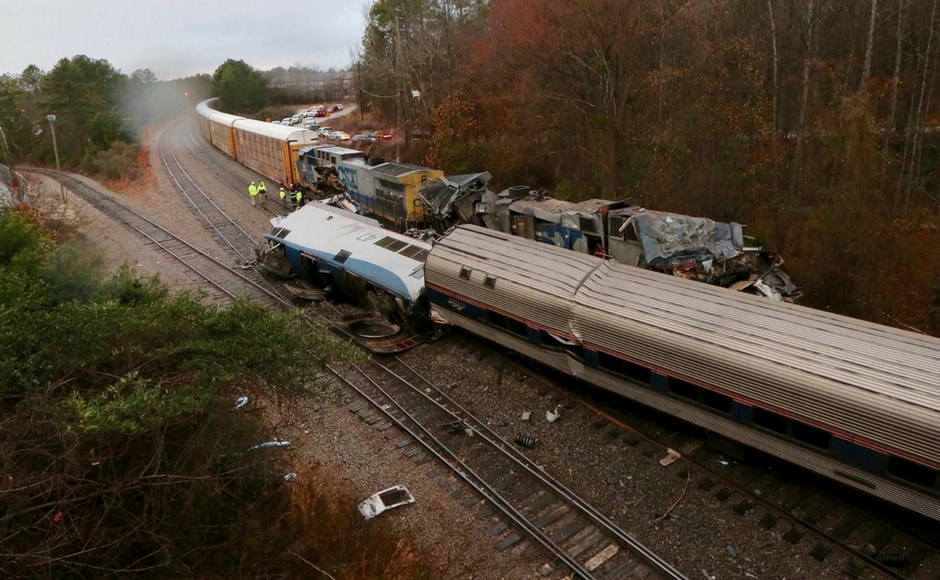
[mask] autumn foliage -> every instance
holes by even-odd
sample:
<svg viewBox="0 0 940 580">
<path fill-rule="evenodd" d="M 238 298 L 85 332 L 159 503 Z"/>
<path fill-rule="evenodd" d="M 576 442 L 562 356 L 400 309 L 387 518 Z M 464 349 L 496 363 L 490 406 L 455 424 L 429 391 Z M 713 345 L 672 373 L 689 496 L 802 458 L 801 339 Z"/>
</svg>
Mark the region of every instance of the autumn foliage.
<svg viewBox="0 0 940 580">
<path fill-rule="evenodd" d="M 745 223 L 749 234 L 787 258 L 786 268 L 804 289 L 803 304 L 940 335 L 940 190 L 937 179 L 940 150 L 937 61 L 938 1 L 753 0 L 493 0 L 489 1 L 379 0 L 373 6 L 364 54 L 364 84 L 389 78 L 388 93 L 420 87 L 421 107 L 400 107 L 403 126 L 432 129 L 422 161 L 452 174 L 488 170 L 495 190 L 524 183 L 572 200 L 591 198 L 629 199 L 651 208 Z M 396 101 L 377 101 L 394 113 Z"/>
</svg>

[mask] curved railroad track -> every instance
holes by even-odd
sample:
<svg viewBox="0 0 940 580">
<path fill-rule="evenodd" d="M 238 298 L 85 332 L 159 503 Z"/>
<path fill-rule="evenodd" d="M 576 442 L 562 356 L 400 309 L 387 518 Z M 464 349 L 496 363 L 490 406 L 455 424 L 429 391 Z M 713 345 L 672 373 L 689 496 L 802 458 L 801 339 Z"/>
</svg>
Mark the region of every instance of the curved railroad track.
<svg viewBox="0 0 940 580">
<path fill-rule="evenodd" d="M 284 305 L 285 301 L 280 295 L 272 291 L 267 284 L 260 284 L 241 270 L 224 263 L 167 228 L 133 210 L 114 198 L 69 175 L 42 169 L 30 169 L 30 172 L 44 175 L 62 183 L 66 188 L 118 224 L 130 230 L 163 253 L 186 267 L 195 275 L 192 286 L 184 289 L 204 292 L 212 299 L 224 304 L 238 296 L 251 295 L 270 304 Z"/>
<path fill-rule="evenodd" d="M 594 568 L 649 571 L 664 563 L 650 551 L 648 561 L 643 546 L 631 544 L 632 538 L 608 520 L 595 521 L 590 508 L 579 508 L 576 493 L 569 500 L 551 484 L 538 481 L 543 472 L 521 453 L 515 454 L 525 467 L 511 465 L 513 445 L 506 443 L 511 434 L 500 437 L 463 409 L 449 419 L 441 409 L 435 419 L 401 427 L 409 439 L 437 447 L 434 455 L 485 499 L 505 510 L 500 523 L 493 526 L 498 548 L 505 549 L 525 540 L 542 546 L 576 577 L 591 577 Z M 817 560 L 838 559 L 838 566 L 851 578 L 869 574 L 894 578 L 916 578 L 936 568 L 937 545 L 921 539 L 899 527 L 857 512 L 855 507 L 819 498 L 815 486 L 810 494 L 801 478 L 789 480 L 751 464 L 730 462 L 721 471 L 708 467 L 722 460 L 696 437 L 660 442 L 652 435 L 649 441 L 687 451 L 680 459 L 691 467 L 688 484 L 701 493 L 710 495 L 736 518 L 760 531 L 780 536 L 782 541 L 807 546 L 807 554 Z M 358 394 L 374 402 L 369 408 L 360 401 L 353 406 L 367 420 L 386 430 L 393 417 L 378 421 L 375 409 L 396 408 L 403 418 L 423 414 L 408 412 L 411 405 L 433 406 L 422 396 L 406 389 L 400 393 Z M 204 167 L 238 189 L 238 178 L 223 170 L 229 160 L 215 158 L 190 132 L 186 138 L 188 150 Z M 537 519 L 532 513 L 558 506 L 554 511 L 565 523 Z M 463 420 L 476 436 L 468 439 L 462 430 L 446 431 Z M 393 379 L 365 378 L 372 390 Z M 509 487 L 518 492 L 502 499 L 499 492 Z M 472 454 L 463 453 L 469 440 L 475 450 Z M 664 571 L 657 572 L 668 577 L 673 572 L 667 563 Z M 501 457 L 502 467 L 496 469 L 495 457 Z M 472 462 L 478 458 L 482 466 L 475 469 Z M 619 556 L 611 557 L 604 549 L 615 551 Z M 614 562 L 625 557 L 622 568 Z M 447 408 L 458 408 L 452 400 Z"/>
</svg>

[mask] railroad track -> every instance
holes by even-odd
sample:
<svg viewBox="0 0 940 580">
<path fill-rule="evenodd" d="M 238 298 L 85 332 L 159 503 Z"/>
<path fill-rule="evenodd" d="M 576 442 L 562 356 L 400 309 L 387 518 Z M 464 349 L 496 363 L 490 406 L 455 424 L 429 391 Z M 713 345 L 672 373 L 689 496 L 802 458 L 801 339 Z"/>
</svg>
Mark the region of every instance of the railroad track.
<svg viewBox="0 0 940 580">
<path fill-rule="evenodd" d="M 617 419 L 613 413 L 602 413 L 612 420 L 611 429 L 622 429 L 624 421 L 629 421 L 629 430 L 635 437 L 638 433 L 664 448 L 682 450 L 680 461 L 691 468 L 691 485 L 722 507 L 730 519 L 755 528 L 755 534 L 770 533 L 791 545 L 804 547 L 807 555 L 820 562 L 831 559 L 848 578 L 882 577 L 903 579 L 934 578 L 940 567 L 940 532 L 926 519 L 898 513 L 898 509 L 771 458 L 756 456 L 740 461 L 731 459 L 719 451 L 736 452 L 724 442 L 717 442 L 717 449 L 698 434 L 676 429 L 662 430 L 661 423 L 652 429 L 633 419 Z"/>
<path fill-rule="evenodd" d="M 186 170 L 174 149 L 160 141 L 159 152 L 165 172 L 178 191 L 185 199 L 189 207 L 208 231 L 210 231 L 220 246 L 226 248 L 237 262 L 246 265 L 254 262 L 258 240 L 249 233 L 217 204 Z"/>
<path fill-rule="evenodd" d="M 231 170 L 233 161 L 214 147 L 208 146 L 196 130 L 195 124 L 191 122 L 177 124 L 173 129 L 187 148 L 192 159 L 200 163 L 203 168 L 211 173 L 222 183 L 231 189 L 247 196 L 246 190 L 248 181 L 261 177 L 238 164 L 239 173 L 250 173 L 249 178 L 242 177 Z M 269 188 L 267 203 L 260 208 L 273 216 L 284 213 L 288 213 L 293 209 L 280 200 L 278 196 L 278 184 L 269 182 L 266 178 L 266 184 Z"/>
<path fill-rule="evenodd" d="M 367 423 L 382 431 L 397 429 L 395 445 L 402 448 L 405 456 L 421 460 L 420 453 L 434 458 L 456 478 L 461 479 L 474 490 L 474 495 L 461 498 L 465 508 L 493 509 L 494 526 L 490 529 L 498 550 L 512 549 L 524 541 L 541 547 L 550 558 L 541 571 L 544 575 L 585 578 L 685 578 L 682 574 L 582 498 L 545 472 L 516 448 L 516 444 L 503 438 L 450 398 L 436 385 L 399 359 L 390 358 L 381 362 L 374 360 L 365 368 L 357 368 L 360 376 L 355 380 L 348 378 L 349 374 L 332 369 L 335 376 L 357 395 L 349 408 Z"/>
<path fill-rule="evenodd" d="M 940 567 L 940 532 L 931 524 L 919 518 L 906 519 L 898 511 L 862 495 L 807 474 L 795 467 L 783 466 L 774 460 L 769 467 L 752 463 L 731 462 L 720 471 L 707 467 L 714 462 L 714 451 L 704 448 L 685 457 L 694 466 L 698 475 L 696 484 L 732 513 L 742 519 L 756 517 L 759 526 L 766 530 L 776 530 L 786 542 L 805 545 L 808 555 L 820 561 L 836 557 L 846 577 L 859 578 L 877 574 L 892 578 L 930 578 Z"/>
<path fill-rule="evenodd" d="M 118 224 L 130 230 L 164 254 L 182 264 L 195 274 L 192 286 L 185 289 L 205 292 L 209 298 L 220 303 L 226 303 L 238 296 L 252 296 L 269 304 L 283 306 L 289 304 L 280 294 L 272 290 L 269 284 L 257 282 L 254 275 L 246 275 L 242 268 L 236 268 L 224 263 L 163 226 L 133 210 L 109 195 L 105 194 L 74 177 L 49 170 L 31 169 L 31 172 L 44 175 L 62 183 L 66 188 Z"/>
</svg>

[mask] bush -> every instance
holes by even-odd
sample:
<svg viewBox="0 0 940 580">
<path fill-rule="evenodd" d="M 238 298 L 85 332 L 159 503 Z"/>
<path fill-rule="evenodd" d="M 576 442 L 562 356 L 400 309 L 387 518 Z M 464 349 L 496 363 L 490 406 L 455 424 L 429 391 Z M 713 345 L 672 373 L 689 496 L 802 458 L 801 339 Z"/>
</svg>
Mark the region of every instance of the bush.
<svg viewBox="0 0 940 580">
<path fill-rule="evenodd" d="M 335 488 L 308 477 L 288 485 L 283 475 L 293 468 L 279 445 L 258 446 L 275 439 L 284 425 L 279 410 L 321 389 L 315 355 L 353 356 L 325 332 L 313 330 L 296 314 L 275 312 L 243 299 L 223 308 L 205 303 L 200 295 L 170 292 L 157 278 L 136 279 L 125 269 L 107 278 L 84 265 L 69 242 L 58 247 L 26 216 L 9 210 L 0 218 L 0 432 L 14 435 L 0 438 L 0 575 L 7 577 L 82 577 L 134 574 L 145 577 L 297 577 L 310 574 L 312 561 L 338 578 L 383 578 L 384 571 L 397 570 L 392 577 L 426 578 L 414 551 L 384 535 L 370 536 L 360 519 L 343 506 L 356 505 L 344 497 L 332 500 L 321 492 Z M 261 337 L 276 336 L 277 348 L 268 348 Z M 240 396 L 249 402 L 235 409 Z"/>
<path fill-rule="evenodd" d="M 133 180 L 137 175 L 139 166 L 138 161 L 138 154 L 141 147 L 137 144 L 118 141 L 113 143 L 109 149 L 96 152 L 92 158 L 85 165 L 88 172 L 108 180 Z"/>
</svg>

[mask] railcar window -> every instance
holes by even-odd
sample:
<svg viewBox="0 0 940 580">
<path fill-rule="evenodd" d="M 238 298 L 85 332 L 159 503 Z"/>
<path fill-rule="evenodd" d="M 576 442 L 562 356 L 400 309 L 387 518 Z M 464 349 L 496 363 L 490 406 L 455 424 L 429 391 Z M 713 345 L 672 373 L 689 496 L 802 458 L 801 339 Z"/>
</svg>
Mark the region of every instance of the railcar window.
<svg viewBox="0 0 940 580">
<path fill-rule="evenodd" d="M 462 279 L 469 280 L 472 270 L 472 268 L 468 266 L 461 266 L 459 276 Z"/>
<path fill-rule="evenodd" d="M 733 399 L 728 396 L 705 389 L 702 389 L 702 403 L 711 408 L 726 414 L 730 414 L 732 410 Z"/>
<path fill-rule="evenodd" d="M 495 288 L 497 277 L 491 274 L 487 274 L 484 278 L 484 286 L 490 288 Z"/>
<path fill-rule="evenodd" d="M 340 263 L 344 263 L 351 255 L 350 251 L 345 250 L 341 250 L 341 251 L 337 253 L 334 259 Z"/>
<path fill-rule="evenodd" d="M 829 450 L 831 442 L 831 434 L 824 430 L 796 420 L 792 420 L 773 412 L 755 407 L 753 411 L 753 424 L 805 444 L 812 446 L 821 450 Z"/>
<path fill-rule="evenodd" d="M 623 239 L 623 234 L 619 230 L 626 218 L 619 216 L 610 216 L 608 222 L 609 230 L 608 239 L 615 239 L 619 240 Z"/>
<path fill-rule="evenodd" d="M 827 450 L 830 446 L 831 438 L 830 434 L 823 430 L 801 422 L 791 420 L 791 434 L 793 438 L 799 441 L 823 450 Z"/>
<path fill-rule="evenodd" d="M 651 384 L 651 371 L 647 368 L 603 352 L 598 352 L 598 366 L 614 374 L 634 380 L 647 385 Z"/>
<path fill-rule="evenodd" d="M 670 377 L 668 383 L 668 390 L 673 393 L 681 397 L 695 401 L 697 401 L 699 388 L 695 385 L 682 380 Z"/>
<path fill-rule="evenodd" d="M 526 325 L 521 322 L 498 313 L 490 311 L 488 314 L 489 320 L 491 325 L 504 329 L 523 338 L 527 336 L 527 330 Z"/>
<path fill-rule="evenodd" d="M 788 435 L 788 419 L 782 416 L 767 410 L 755 407 L 753 409 L 753 424 L 784 435 Z"/>
<path fill-rule="evenodd" d="M 597 230 L 595 220 L 588 218 L 584 216 L 579 216 L 579 229 L 584 232 L 596 234 L 600 233 Z"/>
<path fill-rule="evenodd" d="M 936 490 L 938 485 L 938 473 L 937 471 L 902 458 L 890 456 L 888 470 L 890 474 L 900 479 L 925 487 Z"/>
</svg>

